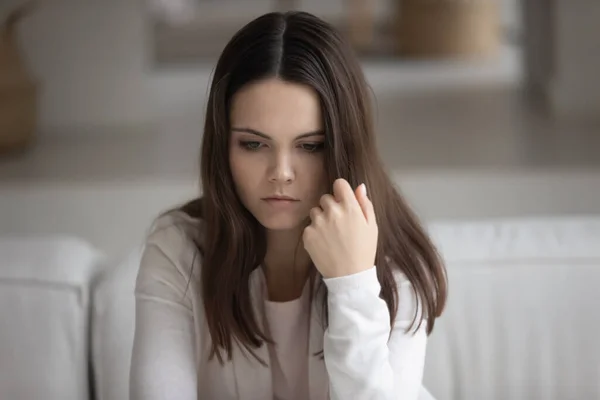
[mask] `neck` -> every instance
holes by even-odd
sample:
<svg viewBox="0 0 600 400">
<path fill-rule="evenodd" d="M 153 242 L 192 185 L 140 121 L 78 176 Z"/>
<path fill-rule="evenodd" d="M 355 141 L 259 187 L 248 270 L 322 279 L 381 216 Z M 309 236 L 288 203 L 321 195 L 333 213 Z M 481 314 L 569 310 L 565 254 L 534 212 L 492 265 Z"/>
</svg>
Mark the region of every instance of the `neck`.
<svg viewBox="0 0 600 400">
<path fill-rule="evenodd" d="M 310 257 L 304 248 L 301 238 L 303 229 L 291 231 L 267 231 L 267 250 L 263 266 L 266 279 L 269 300 L 281 302 L 290 301 L 297 298 L 301 295 L 310 271 L 311 262 Z"/>
</svg>

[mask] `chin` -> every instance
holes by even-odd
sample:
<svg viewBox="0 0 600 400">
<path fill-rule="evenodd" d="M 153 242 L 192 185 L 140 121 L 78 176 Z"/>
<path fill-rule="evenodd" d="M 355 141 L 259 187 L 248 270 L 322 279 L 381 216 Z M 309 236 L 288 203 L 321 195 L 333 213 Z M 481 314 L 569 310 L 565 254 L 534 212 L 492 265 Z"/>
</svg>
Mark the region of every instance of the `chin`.
<svg viewBox="0 0 600 400">
<path fill-rule="evenodd" d="M 283 215 L 279 215 L 265 216 L 256 217 L 258 221 L 265 229 L 273 231 L 286 231 L 298 229 L 300 227 L 305 225 L 305 218 L 302 218 L 296 215 Z"/>
</svg>

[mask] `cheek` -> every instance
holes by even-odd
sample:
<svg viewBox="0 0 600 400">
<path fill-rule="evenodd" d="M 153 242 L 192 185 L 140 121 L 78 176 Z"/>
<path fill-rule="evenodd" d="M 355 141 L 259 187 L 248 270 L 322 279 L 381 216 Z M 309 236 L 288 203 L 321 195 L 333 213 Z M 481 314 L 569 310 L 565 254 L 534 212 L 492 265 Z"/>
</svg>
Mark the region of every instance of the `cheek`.
<svg viewBox="0 0 600 400">
<path fill-rule="evenodd" d="M 256 193 L 255 193 L 261 185 L 261 181 L 263 173 L 263 161 L 255 154 L 251 154 L 239 149 L 234 149 L 230 151 L 229 162 L 234 185 L 239 197 L 245 202 L 248 198 L 252 198 Z"/>
<path fill-rule="evenodd" d="M 244 183 L 248 183 L 249 174 L 248 161 L 240 152 L 235 149 L 230 150 L 229 162 L 233 180 L 236 187 L 238 191 L 243 192 L 244 190 Z"/>
<path fill-rule="evenodd" d="M 308 185 L 313 196 L 314 197 L 320 198 L 321 195 L 327 193 L 327 175 L 325 169 L 325 164 L 323 156 L 315 157 L 305 164 L 303 170 L 306 181 L 310 183 Z"/>
</svg>

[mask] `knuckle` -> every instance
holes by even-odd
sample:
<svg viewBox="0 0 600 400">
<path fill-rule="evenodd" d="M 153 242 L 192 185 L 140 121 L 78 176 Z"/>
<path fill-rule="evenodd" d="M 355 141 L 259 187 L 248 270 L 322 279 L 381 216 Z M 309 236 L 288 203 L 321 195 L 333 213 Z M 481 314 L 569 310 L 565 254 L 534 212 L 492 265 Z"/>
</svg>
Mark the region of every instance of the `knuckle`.
<svg viewBox="0 0 600 400">
<path fill-rule="evenodd" d="M 335 218 L 338 219 L 343 216 L 344 213 L 342 208 L 340 207 L 332 207 L 330 211 L 330 215 Z"/>
<path fill-rule="evenodd" d="M 319 214 L 320 209 L 318 207 L 314 207 L 310 210 L 310 214 L 311 218 L 314 218 L 318 216 Z"/>
<path fill-rule="evenodd" d="M 329 194 L 325 194 L 321 196 L 320 202 L 322 205 L 326 205 L 330 203 L 332 201 L 333 197 Z"/>
</svg>

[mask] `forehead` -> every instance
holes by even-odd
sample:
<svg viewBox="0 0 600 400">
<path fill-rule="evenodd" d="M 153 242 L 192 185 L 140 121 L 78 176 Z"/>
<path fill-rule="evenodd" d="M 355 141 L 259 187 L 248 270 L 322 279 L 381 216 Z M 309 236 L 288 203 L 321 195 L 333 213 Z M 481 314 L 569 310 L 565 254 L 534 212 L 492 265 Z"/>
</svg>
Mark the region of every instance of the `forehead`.
<svg viewBox="0 0 600 400">
<path fill-rule="evenodd" d="M 231 127 L 250 128 L 264 133 L 274 138 L 279 138 L 283 139 L 305 133 L 322 129 L 322 118 L 319 98 L 316 92 L 308 86 L 295 83 L 286 82 L 279 79 L 274 78 L 252 83 L 244 87 L 234 95 L 231 105 L 230 116 Z"/>
</svg>

